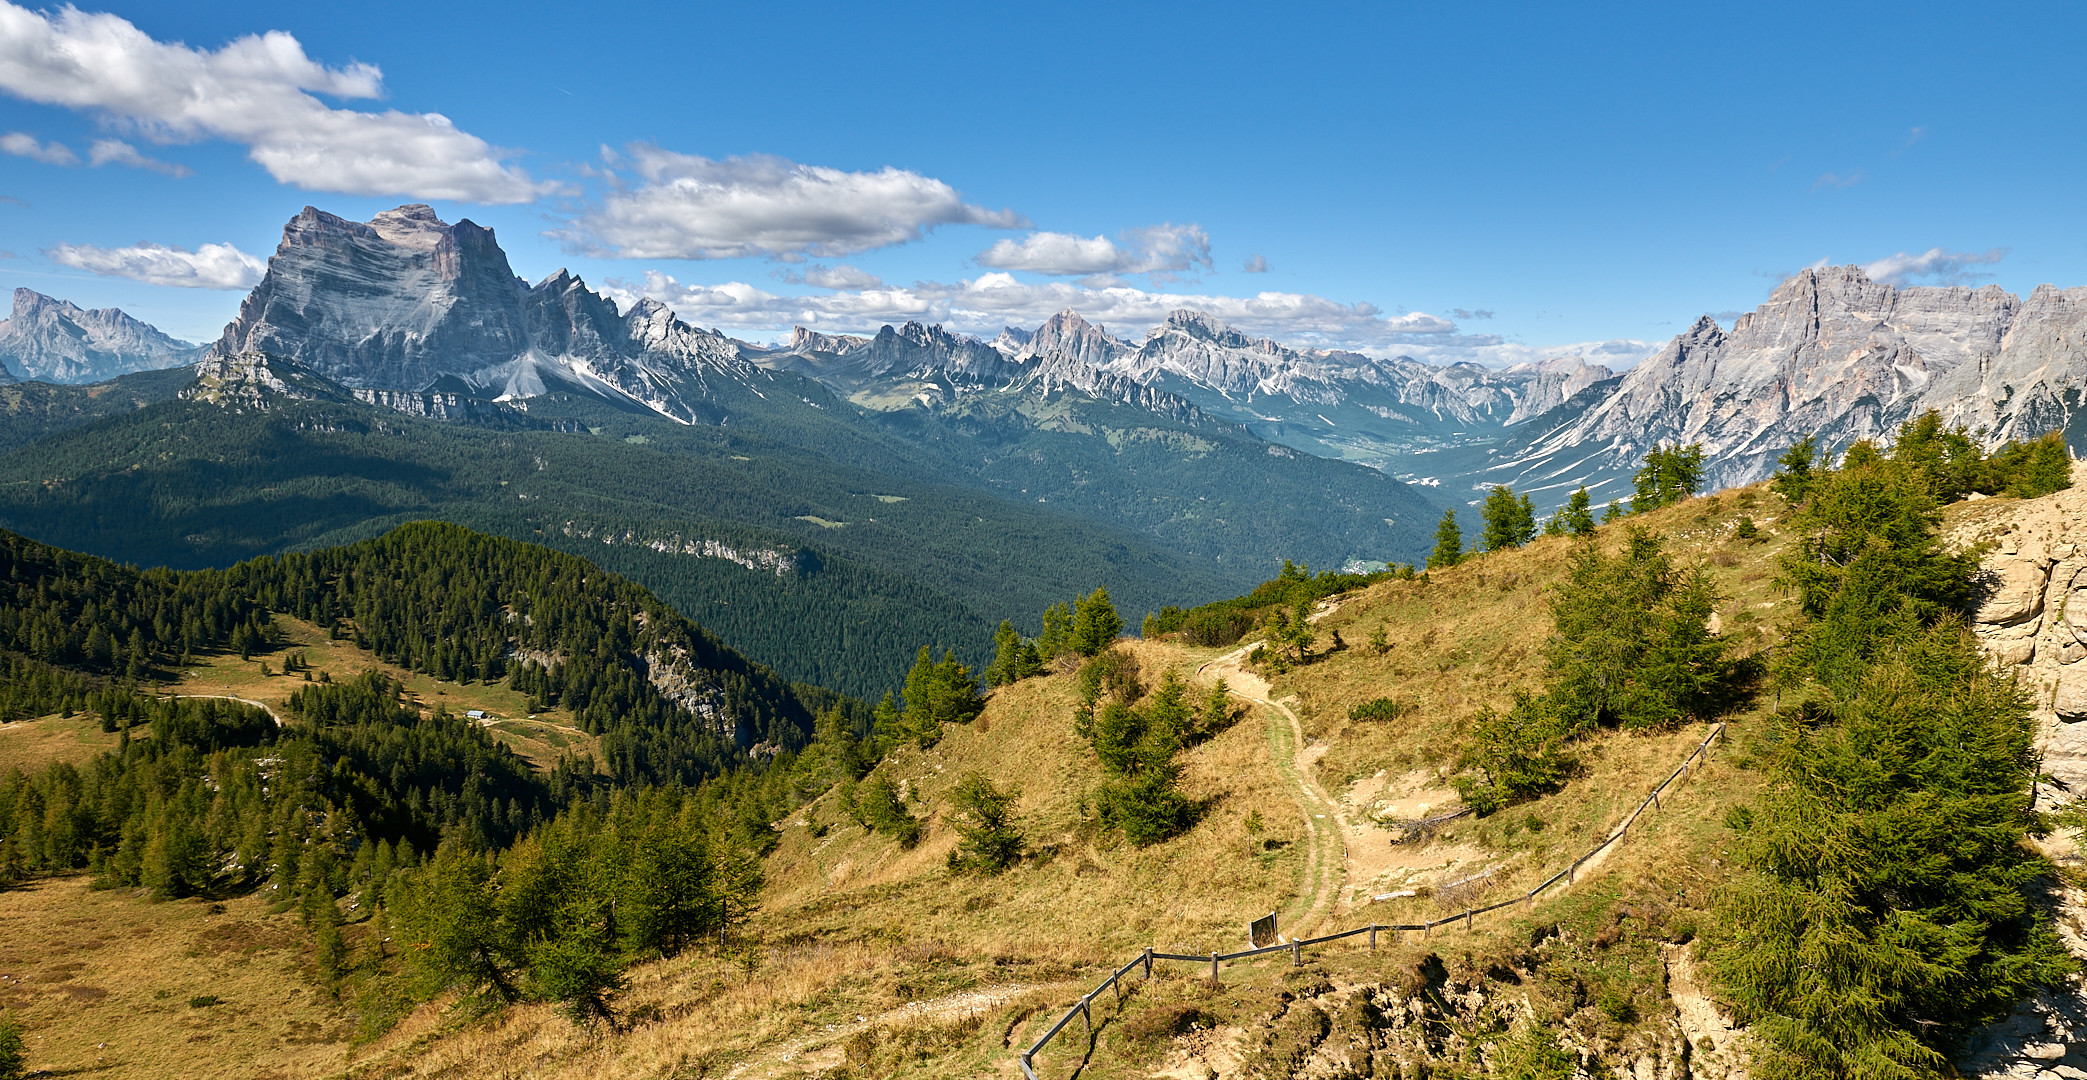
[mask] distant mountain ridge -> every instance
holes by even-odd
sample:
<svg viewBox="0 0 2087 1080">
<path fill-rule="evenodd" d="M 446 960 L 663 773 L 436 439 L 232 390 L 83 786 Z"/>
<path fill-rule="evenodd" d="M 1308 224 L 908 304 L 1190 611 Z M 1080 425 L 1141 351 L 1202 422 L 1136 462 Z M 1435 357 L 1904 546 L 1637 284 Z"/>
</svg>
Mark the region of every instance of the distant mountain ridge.
<svg viewBox="0 0 2087 1080">
<path fill-rule="evenodd" d="M 1726 331 L 1707 315 L 1623 374 L 1573 355 L 1497 369 L 1290 346 L 1245 334 L 1201 312 L 1176 311 L 1137 343 L 1115 336 L 1066 310 L 1032 330 L 1010 326 L 989 343 L 915 323 L 868 338 L 798 330 L 789 345 L 755 362 L 798 369 L 874 406 L 904 379 L 939 373 L 958 389 L 1065 383 L 1167 415 L 1230 420 L 1269 440 L 1326 456 L 1366 462 L 1409 481 L 1440 486 L 1450 502 L 1475 502 L 1492 485 L 1508 484 L 1553 507 L 1584 483 L 1602 500 L 1624 495 L 1647 450 L 1662 443 L 1703 443 L 1709 483 L 1721 488 L 1760 480 L 1783 450 L 1808 435 L 1830 450 L 1863 438 L 1888 438 L 1904 420 L 1930 408 L 1975 432 L 1987 446 L 2063 429 L 2077 450 L 2086 448 L 2087 290 L 2041 286 L 2022 299 L 1995 286 L 1890 286 L 1847 266 L 1802 270 Z"/>
<path fill-rule="evenodd" d="M 1613 381 L 1614 371 L 1573 356 L 1495 370 L 1472 364 L 1431 365 L 1406 357 L 1380 359 L 1348 351 L 1298 349 L 1236 330 L 1204 313 L 1179 309 L 1137 343 L 1123 340 L 1068 309 L 1032 330 L 1009 326 L 990 343 L 917 322 L 869 336 L 829 334 L 798 327 L 787 345 L 765 354 L 747 354 L 757 364 L 816 377 L 870 408 L 897 408 L 917 400 L 949 404 L 966 393 L 1017 390 L 1045 396 L 1063 388 L 1193 425 L 1216 419 L 1239 425 L 1260 438 L 1321 456 L 1372 464 L 1401 479 L 1438 484 L 1441 476 L 1466 476 L 1489 464 L 1486 449 L 1505 440 L 1511 428 L 1566 404 L 1588 388 Z"/>
<path fill-rule="evenodd" d="M 174 367 L 194 362 L 202 347 L 174 338 L 116 308 L 84 310 L 70 303 L 22 287 L 14 290 L 11 315 L 0 323 L 0 365 L 4 365 L 6 381 L 29 380 L 68 384 L 99 382 L 129 373 Z"/>
<path fill-rule="evenodd" d="M 2079 405 L 2087 380 L 2087 288 L 2039 287 L 2023 300 L 1994 285 L 1897 287 L 1872 281 L 1856 266 L 1805 269 L 1778 287 L 1762 306 L 1737 318 L 1728 333 L 1706 314 L 1593 400 L 1528 426 L 1522 441 L 1483 475 L 1502 483 L 1545 485 L 1571 475 L 1626 475 L 1655 443 L 1703 443 L 1708 481 L 1717 488 L 1748 483 L 1769 475 L 1780 452 L 1806 435 L 1833 449 L 1863 438 L 1887 438 L 1906 420 L 1930 409 L 1974 432 L 1988 446 L 2063 429 L 2077 452 L 2087 440 Z"/>
</svg>

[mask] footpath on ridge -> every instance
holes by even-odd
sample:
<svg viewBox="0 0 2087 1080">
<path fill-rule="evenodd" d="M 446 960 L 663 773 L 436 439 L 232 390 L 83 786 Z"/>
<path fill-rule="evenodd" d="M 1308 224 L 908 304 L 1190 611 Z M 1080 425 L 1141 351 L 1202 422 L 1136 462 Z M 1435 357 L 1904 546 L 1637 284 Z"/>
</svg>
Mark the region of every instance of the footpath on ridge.
<svg viewBox="0 0 2087 1080">
<path fill-rule="evenodd" d="M 1255 640 L 1200 666 L 1198 677 L 1211 682 L 1222 679 L 1233 694 L 1263 707 L 1271 760 L 1298 808 L 1303 823 L 1306 848 L 1305 868 L 1298 890 L 1286 909 L 1280 911 L 1279 925 L 1286 937 L 1304 937 L 1331 917 L 1345 884 L 1347 853 L 1346 835 L 1350 828 L 1339 802 L 1326 792 L 1300 757 L 1306 747 L 1300 719 L 1287 703 L 1295 698 L 1272 699 L 1269 683 L 1245 667 L 1246 657 L 1264 642 Z M 1315 622 L 1332 613 L 1339 605 L 1326 601 L 1309 618 Z"/>
</svg>

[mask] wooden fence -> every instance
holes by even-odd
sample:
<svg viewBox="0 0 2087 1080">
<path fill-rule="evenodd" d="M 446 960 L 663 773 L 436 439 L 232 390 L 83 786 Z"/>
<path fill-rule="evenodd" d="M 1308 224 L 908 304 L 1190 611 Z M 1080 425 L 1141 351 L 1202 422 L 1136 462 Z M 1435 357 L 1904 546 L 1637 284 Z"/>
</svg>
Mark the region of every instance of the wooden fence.
<svg viewBox="0 0 2087 1080">
<path fill-rule="evenodd" d="M 1522 895 L 1420 924 L 1372 924 L 1331 934 L 1227 953 L 1213 952 L 1207 955 L 1157 952 L 1150 947 L 1111 974 L 1064 1013 L 1045 1033 L 1017 1055 L 1020 1068 L 1027 1080 L 1038 1080 L 1033 1058 L 1077 1017 L 1082 1020 L 1091 1041 L 1094 1030 L 1090 1007 L 1096 998 L 1113 988 L 1120 1004 L 1125 976 L 1140 968 L 1149 981 L 1156 960 L 1209 965 L 1213 982 L 1219 977 L 1220 963 L 1288 951 L 1294 965 L 1303 965 L 1303 949 L 1365 934 L 1373 951 L 1380 931 L 1392 934 L 1395 943 L 1400 932 L 1418 932 L 1425 938 L 1435 929 L 1462 922 L 1468 931 L 1476 917 L 1519 905 L 1532 909 L 1537 896 L 1562 882 L 1570 886 L 1581 866 L 1626 839 L 1631 828 L 1645 811 L 1660 808 L 1660 794 L 1689 777 L 1692 766 L 1707 758 L 1710 747 L 1727 729 L 1720 721 L 1669 776 L 1659 783 L 1612 833 L 1560 871 Z"/>
</svg>

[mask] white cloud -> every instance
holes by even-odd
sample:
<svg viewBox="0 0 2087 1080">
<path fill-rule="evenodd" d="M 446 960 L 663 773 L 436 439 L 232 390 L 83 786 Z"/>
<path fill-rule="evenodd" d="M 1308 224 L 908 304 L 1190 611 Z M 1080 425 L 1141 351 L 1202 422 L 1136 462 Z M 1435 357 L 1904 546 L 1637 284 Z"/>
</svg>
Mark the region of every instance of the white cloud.
<svg viewBox="0 0 2087 1080">
<path fill-rule="evenodd" d="M 980 265 L 993 269 L 1022 271 L 1055 276 L 1090 276 L 1149 273 L 1169 276 L 1186 272 L 1197 265 L 1207 269 L 1212 266 L 1208 236 L 1199 225 L 1162 224 L 1123 231 L 1120 244 L 1104 236 L 1087 237 L 1053 232 L 1034 232 L 1019 241 L 1004 237 L 975 258 Z"/>
<path fill-rule="evenodd" d="M 74 166 L 80 162 L 74 151 L 57 142 L 41 143 L 33 136 L 20 132 L 12 132 L 0 136 L 0 150 L 8 154 L 31 159 L 46 164 Z"/>
<path fill-rule="evenodd" d="M 91 145 L 89 157 L 90 164 L 97 167 L 107 164 L 115 164 L 154 171 L 176 178 L 182 178 L 192 175 L 192 170 L 184 166 L 149 157 L 143 154 L 130 144 L 115 139 L 98 139 Z"/>
<path fill-rule="evenodd" d="M 709 259 L 763 256 L 791 261 L 807 257 L 838 257 L 916 240 L 936 226 L 958 223 L 1017 229 L 1025 221 L 1010 210 L 992 211 L 963 201 L 956 189 L 939 180 L 890 166 L 874 172 L 850 172 L 761 154 L 717 160 L 638 145 L 630 147 L 630 167 L 640 180 L 632 185 L 609 173 L 611 186 L 601 201 L 564 228 L 549 233 L 574 251 L 599 257 Z M 610 154 L 612 167 L 623 162 Z"/>
<path fill-rule="evenodd" d="M 125 19 L 65 7 L 50 15 L 0 1 L 0 90 L 27 100 L 97 113 L 109 123 L 161 143 L 219 138 L 246 145 L 250 157 L 281 182 L 316 191 L 491 203 L 527 203 L 549 189 L 503 159 L 509 156 L 434 113 L 366 112 L 331 108 L 313 95 L 367 99 L 383 94 L 381 71 L 367 63 L 331 68 L 310 59 L 294 36 L 280 32 L 239 38 L 214 52 L 156 41 Z"/>
<path fill-rule="evenodd" d="M 1438 344 L 1423 342 L 1401 349 L 1402 353 L 1430 363 L 1441 364 L 1468 362 L 1494 368 L 1504 368 L 1518 363 L 1537 362 L 1560 358 L 1577 357 L 1590 364 L 1606 366 L 1619 373 L 1631 367 L 1659 349 L 1665 343 L 1628 339 L 1618 339 L 1537 346 L 1505 341 L 1498 337 L 1470 335 L 1453 337 Z"/>
<path fill-rule="evenodd" d="M 815 264 L 801 273 L 790 271 L 778 273 L 780 279 L 793 284 L 808 284 L 816 287 L 836 290 L 851 289 L 869 289 L 882 287 L 884 283 L 879 276 L 854 266 L 846 265 L 831 267 Z"/>
<path fill-rule="evenodd" d="M 132 247 L 104 248 L 91 245 L 60 244 L 44 253 L 55 262 L 104 276 L 119 277 L 164 286 L 229 290 L 246 289 L 257 283 L 265 270 L 264 262 L 227 244 L 205 244 L 195 251 L 143 242 Z"/>
<path fill-rule="evenodd" d="M 1299 345 L 1381 350 L 1422 342 L 1475 346 L 1499 341 L 1495 338 L 1459 339 L 1450 321 L 1419 312 L 1388 316 L 1368 303 L 1346 304 L 1307 294 L 1263 292 L 1249 298 L 1143 290 L 1127 286 L 1091 287 L 1066 282 L 1024 283 L 1001 271 L 954 283 L 924 282 L 808 296 L 780 296 L 741 282 L 689 286 L 666 274 L 650 270 L 642 282 L 609 281 L 609 291 L 626 303 L 641 295 L 659 299 L 693 323 L 783 333 L 796 324 L 836 332 L 873 331 L 882 324 L 918 320 L 986 336 L 1009 324 L 1034 326 L 1058 311 L 1073 308 L 1089 321 L 1116 326 L 1156 325 L 1177 309 L 1199 310 L 1242 330 Z"/>
<path fill-rule="evenodd" d="M 1860 268 L 1873 281 L 1899 286 L 1925 281 L 1942 284 L 1960 284 L 1990 276 L 1974 268 L 1998 263 L 2006 255 L 2005 249 L 1993 249 L 1983 253 L 1951 252 L 1936 247 L 1919 254 L 1899 253 L 1864 265 Z"/>
<path fill-rule="evenodd" d="M 1269 272 L 1270 268 L 1268 260 L 1262 254 L 1254 254 L 1243 260 L 1242 266 L 1243 272 L 1256 274 Z"/>
</svg>

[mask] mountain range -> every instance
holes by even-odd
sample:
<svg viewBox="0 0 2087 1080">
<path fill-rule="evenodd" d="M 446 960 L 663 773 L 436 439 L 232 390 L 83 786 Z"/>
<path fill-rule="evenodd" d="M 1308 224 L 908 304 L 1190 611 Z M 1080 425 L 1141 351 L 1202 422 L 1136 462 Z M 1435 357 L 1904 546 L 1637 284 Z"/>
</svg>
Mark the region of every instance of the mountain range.
<svg viewBox="0 0 2087 1080">
<path fill-rule="evenodd" d="M 63 384 L 95 383 L 133 372 L 166 368 L 194 362 L 202 348 L 174 338 L 116 308 L 83 310 L 74 305 L 24 288 L 15 289 L 10 317 L 0 321 L 0 363 L 7 381 L 32 380 Z"/>
<path fill-rule="evenodd" d="M 2040 286 L 2024 300 L 1995 286 L 1893 287 L 1847 266 L 1802 270 L 1726 331 L 1708 314 L 1622 375 L 1574 355 L 1498 369 L 1295 348 L 1242 333 L 1198 312 L 1178 311 L 1133 344 L 1064 311 L 1033 332 L 1011 327 L 989 344 L 916 323 L 869 338 L 798 331 L 785 348 L 754 360 L 819 377 L 864 405 L 888 407 L 914 397 L 984 389 L 1072 385 L 1172 417 L 1229 419 L 1271 441 L 1322 455 L 1367 462 L 1410 482 L 1441 487 L 1440 499 L 1453 505 L 1477 502 L 1487 487 L 1505 483 L 1553 507 L 1584 483 L 1600 502 L 1627 494 L 1647 451 L 1660 444 L 1702 443 L 1712 487 L 1738 486 L 1765 477 L 1781 452 L 1806 435 L 1832 450 L 1864 438 L 1888 438 L 1898 425 L 1929 408 L 1972 431 L 1987 447 L 2063 428 L 2078 448 L 2087 437 L 2074 421 L 2087 380 L 2087 290 Z"/>
<path fill-rule="evenodd" d="M 1440 506 L 1378 470 L 1303 454 L 1121 377 L 1072 368 L 1027 380 L 997 350 L 938 332 L 892 331 L 864 378 L 889 389 L 909 379 L 941 390 L 906 408 L 862 407 L 768 351 L 690 326 L 650 300 L 620 307 L 563 270 L 533 284 L 515 276 L 491 231 L 410 205 L 356 223 L 310 207 L 288 222 L 278 252 L 232 322 L 194 367 L 82 388 L 23 383 L 0 396 L 0 521 L 26 535 L 134 563 L 192 567 L 364 538 L 414 518 L 438 518 L 579 553 L 645 584 L 691 617 L 790 677 L 872 696 L 901 676 L 920 645 L 950 646 L 981 665 L 1001 618 L 1032 628 L 1044 606 L 1106 584 L 1130 613 L 1233 593 L 1266 577 L 1286 557 L 1325 567 L 1358 561 L 1412 561 L 1423 551 Z"/>
</svg>

